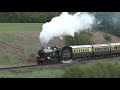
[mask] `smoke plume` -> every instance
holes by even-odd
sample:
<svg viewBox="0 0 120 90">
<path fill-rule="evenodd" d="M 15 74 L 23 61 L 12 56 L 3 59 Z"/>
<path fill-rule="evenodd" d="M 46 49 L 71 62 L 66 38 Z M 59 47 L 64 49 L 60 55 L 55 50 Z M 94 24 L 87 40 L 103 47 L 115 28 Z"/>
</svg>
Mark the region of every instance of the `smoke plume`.
<svg viewBox="0 0 120 90">
<path fill-rule="evenodd" d="M 72 15 L 67 12 L 63 12 L 60 16 L 54 17 L 51 21 L 44 24 L 43 24 L 41 33 L 40 34 L 39 38 L 41 43 L 43 44 L 47 43 L 55 37 L 59 37 L 58 36 L 62 39 L 62 36 L 67 35 L 75 36 L 74 35 L 74 33 L 77 32 L 89 29 L 91 29 L 93 24 L 94 24 L 95 18 L 93 15 L 86 12 L 78 12 L 73 15 Z"/>
</svg>

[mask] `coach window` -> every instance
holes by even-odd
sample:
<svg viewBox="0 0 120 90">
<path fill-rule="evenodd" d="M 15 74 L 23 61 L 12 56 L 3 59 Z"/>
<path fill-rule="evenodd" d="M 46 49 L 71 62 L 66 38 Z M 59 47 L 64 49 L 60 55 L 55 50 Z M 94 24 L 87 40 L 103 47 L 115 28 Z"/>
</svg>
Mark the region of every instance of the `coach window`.
<svg viewBox="0 0 120 90">
<path fill-rule="evenodd" d="M 79 52 L 78 48 L 77 51 L 78 52 Z"/>
<path fill-rule="evenodd" d="M 108 48 L 105 49 L 108 50 Z"/>
<path fill-rule="evenodd" d="M 95 48 L 96 50 L 97 52 L 97 48 Z"/>
<path fill-rule="evenodd" d="M 86 50 L 89 52 L 89 49 Z"/>
<path fill-rule="evenodd" d="M 89 49 L 87 49 L 87 52 L 89 52 Z"/>
<path fill-rule="evenodd" d="M 100 48 L 97 48 L 97 51 L 100 51 Z"/>
<path fill-rule="evenodd" d="M 78 53 L 78 50 L 76 48 L 76 53 Z"/>
<path fill-rule="evenodd" d="M 87 52 L 89 52 L 89 49 L 87 47 Z"/>
<path fill-rule="evenodd" d="M 96 48 L 96 51 L 98 51 L 98 48 Z"/>
<path fill-rule="evenodd" d="M 100 51 L 100 48 L 98 48 L 98 51 Z"/>
<path fill-rule="evenodd" d="M 98 51 L 98 48 L 96 48 L 96 51 Z"/>
<path fill-rule="evenodd" d="M 74 48 L 74 52 L 75 54 L 75 50 Z"/>
<path fill-rule="evenodd" d="M 100 48 L 98 48 L 98 51 L 100 51 Z"/>
<path fill-rule="evenodd" d="M 114 49 L 117 49 L 117 47 L 114 47 Z"/>
<path fill-rule="evenodd" d="M 78 53 L 78 50 L 76 48 L 76 53 Z"/>
<path fill-rule="evenodd" d="M 107 48 L 103 48 L 103 51 L 107 50 L 105 49 Z"/>
<path fill-rule="evenodd" d="M 96 51 L 98 51 L 98 48 L 96 48 Z"/>
<path fill-rule="evenodd" d="M 107 48 L 104 49 L 107 50 Z"/>
<path fill-rule="evenodd" d="M 105 50 L 106 52 L 106 48 L 104 48 Z"/>
<path fill-rule="evenodd" d="M 112 50 L 114 50 L 114 47 L 112 47 Z"/>
<path fill-rule="evenodd" d="M 96 48 L 96 51 L 98 51 L 98 48 Z"/>
</svg>

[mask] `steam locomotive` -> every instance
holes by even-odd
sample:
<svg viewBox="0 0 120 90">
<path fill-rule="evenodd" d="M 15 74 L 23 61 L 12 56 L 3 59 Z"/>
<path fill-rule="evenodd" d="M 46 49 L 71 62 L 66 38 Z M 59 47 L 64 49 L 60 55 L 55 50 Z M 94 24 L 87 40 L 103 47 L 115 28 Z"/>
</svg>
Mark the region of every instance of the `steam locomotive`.
<svg viewBox="0 0 120 90">
<path fill-rule="evenodd" d="M 61 48 L 56 46 L 52 46 L 54 47 L 49 47 L 46 49 L 42 48 L 42 49 L 38 51 L 39 58 L 38 56 L 36 59 L 38 63 L 38 65 L 41 64 L 47 64 L 53 62 L 60 62 L 60 60 Z"/>
<path fill-rule="evenodd" d="M 38 63 L 38 65 L 43 63 L 44 64 L 46 63 L 47 64 L 51 62 L 58 62 L 72 60 L 86 60 L 100 58 L 105 58 L 117 56 L 120 56 L 120 43 L 111 43 L 107 44 L 103 44 L 87 45 L 79 45 L 69 46 L 65 46 L 61 48 L 56 46 L 52 47 L 48 47 L 47 49 L 42 49 L 38 51 L 39 58 L 38 56 L 36 59 Z"/>
</svg>

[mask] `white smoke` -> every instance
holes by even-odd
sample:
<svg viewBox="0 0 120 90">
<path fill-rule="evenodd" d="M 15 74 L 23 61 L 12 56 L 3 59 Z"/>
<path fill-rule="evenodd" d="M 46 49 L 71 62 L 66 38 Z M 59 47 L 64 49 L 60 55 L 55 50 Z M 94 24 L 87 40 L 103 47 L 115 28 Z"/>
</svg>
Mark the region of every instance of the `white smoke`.
<svg viewBox="0 0 120 90">
<path fill-rule="evenodd" d="M 78 12 L 73 15 L 72 15 L 67 12 L 63 12 L 60 16 L 53 18 L 51 21 L 44 24 L 43 24 L 41 33 L 40 34 L 39 38 L 42 44 L 47 43 L 55 37 L 58 36 L 62 39 L 62 36 L 67 35 L 75 36 L 74 35 L 74 33 L 77 32 L 89 29 L 91 29 L 92 25 L 94 24 L 95 18 L 93 15 L 86 12 Z"/>
</svg>

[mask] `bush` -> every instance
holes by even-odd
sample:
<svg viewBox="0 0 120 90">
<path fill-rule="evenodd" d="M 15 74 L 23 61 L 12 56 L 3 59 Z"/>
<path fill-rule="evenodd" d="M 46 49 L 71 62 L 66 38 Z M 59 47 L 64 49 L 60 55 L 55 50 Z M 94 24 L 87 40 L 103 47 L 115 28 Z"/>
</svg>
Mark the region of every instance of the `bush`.
<svg viewBox="0 0 120 90">
<path fill-rule="evenodd" d="M 30 56 L 28 57 L 32 58 L 35 58 L 37 56 L 33 53 L 32 53 L 28 55 Z"/>
<path fill-rule="evenodd" d="M 67 35 L 64 37 L 65 45 L 88 45 L 93 43 L 91 40 L 91 34 L 90 34 L 86 32 L 83 32 L 79 33 L 75 33 L 75 36 L 74 37 L 69 35 Z"/>
<path fill-rule="evenodd" d="M 100 61 L 98 62 L 94 63 L 96 64 L 86 65 L 78 65 L 80 64 L 76 65 L 75 65 L 66 69 L 64 74 L 63 77 L 66 78 L 119 78 L 120 76 L 120 63 L 116 62 L 109 62 L 101 61 L 103 62 Z"/>
<path fill-rule="evenodd" d="M 111 36 L 109 35 L 105 35 L 104 37 L 106 41 L 111 41 Z"/>
</svg>

